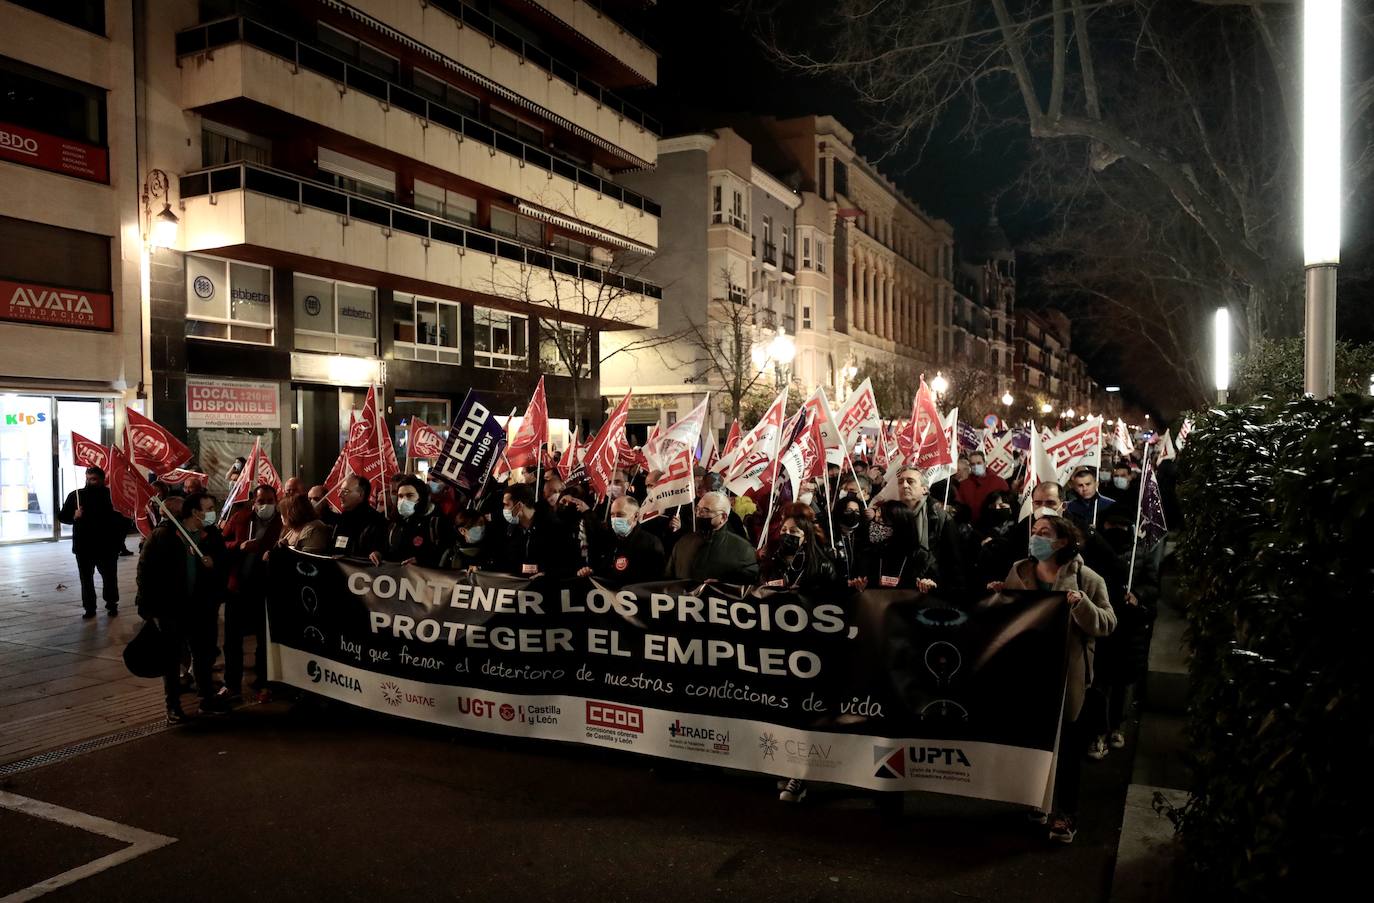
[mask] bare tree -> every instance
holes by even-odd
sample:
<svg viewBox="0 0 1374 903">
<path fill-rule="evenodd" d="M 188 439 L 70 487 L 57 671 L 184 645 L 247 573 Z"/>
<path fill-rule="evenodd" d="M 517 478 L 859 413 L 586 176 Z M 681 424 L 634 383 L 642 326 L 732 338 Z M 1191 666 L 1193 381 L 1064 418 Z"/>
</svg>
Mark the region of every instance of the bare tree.
<svg viewBox="0 0 1374 903">
<path fill-rule="evenodd" d="M 1147 197 L 1153 210 L 1171 206 L 1176 229 L 1186 226 L 1236 301 L 1248 339 L 1293 331 L 1299 323 L 1301 263 L 1298 238 L 1299 131 L 1297 43 L 1300 5 L 1289 0 L 896 0 L 837 0 L 827 26 L 812 32 L 832 36 L 828 47 L 799 45 L 780 36 L 772 23 L 790 20 L 777 9 L 795 0 L 743 0 L 741 5 L 757 16 L 763 41 L 780 63 L 802 71 L 841 78 L 873 109 L 889 146 L 926 142 L 941 123 L 957 122 L 965 139 L 1019 139 L 1038 154 L 1055 145 L 1056 167 L 1048 170 L 1062 185 L 1124 192 L 1117 197 L 1128 210 Z M 1374 167 L 1374 78 L 1368 54 L 1346 54 L 1356 70 L 1346 106 L 1347 147 L 1355 149 L 1345 179 L 1352 198 L 1366 193 Z M 1374 11 L 1347 12 L 1356 41 L 1365 45 L 1373 32 Z M 1093 180 L 1127 170 L 1131 178 Z"/>
<path fill-rule="evenodd" d="M 723 393 L 728 400 L 731 418 L 739 419 L 747 398 L 757 389 L 768 385 L 769 371 L 758 366 L 754 359 L 754 349 L 763 335 L 763 318 L 744 288 L 737 285 L 730 270 L 722 267 L 718 280 L 719 295 L 708 302 L 703 320 L 699 321 L 690 314 L 680 342 L 664 355 L 667 365 L 687 370 L 685 381 L 706 384 Z"/>
</svg>

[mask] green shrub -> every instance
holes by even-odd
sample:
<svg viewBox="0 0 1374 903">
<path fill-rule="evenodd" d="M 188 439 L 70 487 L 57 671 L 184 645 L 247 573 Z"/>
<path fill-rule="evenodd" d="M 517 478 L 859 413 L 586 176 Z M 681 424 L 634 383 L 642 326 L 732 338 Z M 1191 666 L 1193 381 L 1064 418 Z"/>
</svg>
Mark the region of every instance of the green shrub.
<svg viewBox="0 0 1374 903">
<path fill-rule="evenodd" d="M 1188 735 L 1194 761 L 1190 802 L 1174 815 L 1187 851 L 1208 892 L 1229 899 L 1321 899 L 1354 875 L 1356 855 L 1371 850 L 1370 772 L 1374 765 L 1374 714 L 1371 710 L 1371 608 L 1374 604 L 1374 398 L 1349 395 L 1330 401 L 1273 401 L 1212 411 L 1199 419 L 1179 462 L 1179 496 L 1185 516 L 1178 552 L 1187 583 L 1191 684 Z"/>
</svg>

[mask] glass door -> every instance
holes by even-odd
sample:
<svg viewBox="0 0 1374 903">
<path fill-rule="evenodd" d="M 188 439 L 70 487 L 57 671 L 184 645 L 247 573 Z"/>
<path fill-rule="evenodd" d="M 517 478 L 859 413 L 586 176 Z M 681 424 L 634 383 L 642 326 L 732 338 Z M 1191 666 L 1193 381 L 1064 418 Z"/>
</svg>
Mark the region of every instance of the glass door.
<svg viewBox="0 0 1374 903">
<path fill-rule="evenodd" d="M 103 442 L 102 417 L 102 407 L 105 403 L 99 400 L 58 398 L 56 402 L 57 416 L 55 427 L 57 431 L 57 470 L 58 482 L 56 504 L 59 508 L 70 492 L 85 484 L 84 468 L 74 464 L 72 433 L 76 433 L 95 442 Z M 71 536 L 71 525 L 60 524 L 61 536 L 65 538 Z"/>
<path fill-rule="evenodd" d="M 55 539 L 56 533 L 54 417 L 52 397 L 10 394 L 0 395 L 0 543 Z"/>
</svg>

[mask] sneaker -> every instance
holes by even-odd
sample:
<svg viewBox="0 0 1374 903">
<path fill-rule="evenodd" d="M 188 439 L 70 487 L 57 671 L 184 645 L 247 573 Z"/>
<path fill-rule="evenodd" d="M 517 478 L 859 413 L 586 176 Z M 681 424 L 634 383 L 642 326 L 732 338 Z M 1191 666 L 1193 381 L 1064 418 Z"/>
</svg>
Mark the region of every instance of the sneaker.
<svg viewBox="0 0 1374 903">
<path fill-rule="evenodd" d="M 169 724 L 178 724 L 183 723 L 189 720 L 187 714 L 178 706 L 173 707 L 168 707 L 166 715 Z"/>
<path fill-rule="evenodd" d="M 1111 732 L 1108 742 L 1111 749 L 1122 749 L 1126 744 L 1126 739 L 1122 731 L 1119 730 Z"/>
<path fill-rule="evenodd" d="M 218 716 L 227 714 L 231 711 L 231 706 L 227 699 L 216 696 L 201 698 L 199 710 L 201 714 Z"/>
<path fill-rule="evenodd" d="M 797 803 L 801 802 L 806 796 L 808 791 L 804 782 L 798 779 L 789 779 L 779 794 L 779 800 L 784 802 Z"/>
<path fill-rule="evenodd" d="M 1105 736 L 1098 736 L 1093 740 L 1088 749 L 1087 753 L 1088 757 L 1099 761 L 1108 755 L 1108 748 Z"/>
<path fill-rule="evenodd" d="M 1076 821 L 1074 817 L 1063 815 L 1055 815 L 1049 821 L 1048 840 L 1064 844 L 1071 844 L 1076 836 Z"/>
</svg>

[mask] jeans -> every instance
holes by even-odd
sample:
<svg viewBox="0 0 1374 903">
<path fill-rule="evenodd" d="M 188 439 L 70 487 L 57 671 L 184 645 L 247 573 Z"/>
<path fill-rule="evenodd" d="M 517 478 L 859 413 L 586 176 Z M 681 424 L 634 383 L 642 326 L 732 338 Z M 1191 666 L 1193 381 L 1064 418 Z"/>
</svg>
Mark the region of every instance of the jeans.
<svg viewBox="0 0 1374 903">
<path fill-rule="evenodd" d="M 96 608 L 96 594 L 94 582 L 94 574 L 97 569 L 100 573 L 102 585 L 102 595 L 107 609 L 117 607 L 119 600 L 117 565 L 117 554 L 113 552 L 107 555 L 76 554 L 83 608 L 89 612 L 94 612 Z"/>
<path fill-rule="evenodd" d="M 266 662 L 267 656 L 265 606 L 265 597 L 259 593 L 247 593 L 239 592 L 231 595 L 225 607 L 225 654 L 224 683 L 231 693 L 241 693 L 244 668 L 244 639 L 252 634 L 256 640 L 253 689 L 260 690 L 266 688 Z"/>
</svg>

